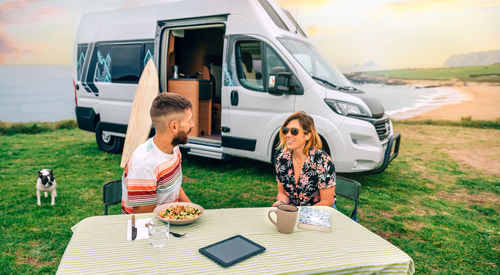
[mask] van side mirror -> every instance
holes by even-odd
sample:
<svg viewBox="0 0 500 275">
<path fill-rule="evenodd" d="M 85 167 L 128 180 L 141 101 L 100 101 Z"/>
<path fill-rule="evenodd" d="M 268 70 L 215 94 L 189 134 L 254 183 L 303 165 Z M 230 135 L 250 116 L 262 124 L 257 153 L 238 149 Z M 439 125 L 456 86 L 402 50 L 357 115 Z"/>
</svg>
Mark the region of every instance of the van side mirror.
<svg viewBox="0 0 500 275">
<path fill-rule="evenodd" d="M 268 84 L 268 93 L 275 95 L 281 95 L 285 93 L 292 94 L 303 94 L 303 89 L 298 80 L 292 73 L 287 71 L 283 66 L 278 66 L 272 68 L 269 75 Z"/>
</svg>

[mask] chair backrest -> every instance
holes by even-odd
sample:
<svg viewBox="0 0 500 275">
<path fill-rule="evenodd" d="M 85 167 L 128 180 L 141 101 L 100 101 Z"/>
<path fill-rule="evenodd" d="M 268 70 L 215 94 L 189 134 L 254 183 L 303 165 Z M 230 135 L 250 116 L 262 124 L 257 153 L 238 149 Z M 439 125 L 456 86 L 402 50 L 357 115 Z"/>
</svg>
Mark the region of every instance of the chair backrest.
<svg viewBox="0 0 500 275">
<path fill-rule="evenodd" d="M 361 186 L 359 182 L 344 177 L 338 176 L 336 176 L 336 184 L 335 193 L 344 197 L 351 200 L 355 201 L 359 200 Z"/>
<path fill-rule="evenodd" d="M 122 199 L 122 183 L 121 179 L 109 182 L 103 185 L 103 202 L 105 206 L 105 215 L 107 215 L 108 206 L 116 204 L 121 203 Z"/>
<path fill-rule="evenodd" d="M 355 206 L 352 213 L 351 214 L 351 219 L 355 220 L 357 221 L 356 217 L 357 213 L 357 208 L 359 201 L 360 194 L 361 188 L 361 184 L 358 182 L 354 180 L 339 176 L 336 176 L 336 183 L 335 192 L 336 194 L 346 198 L 354 201 L 355 202 Z"/>
</svg>

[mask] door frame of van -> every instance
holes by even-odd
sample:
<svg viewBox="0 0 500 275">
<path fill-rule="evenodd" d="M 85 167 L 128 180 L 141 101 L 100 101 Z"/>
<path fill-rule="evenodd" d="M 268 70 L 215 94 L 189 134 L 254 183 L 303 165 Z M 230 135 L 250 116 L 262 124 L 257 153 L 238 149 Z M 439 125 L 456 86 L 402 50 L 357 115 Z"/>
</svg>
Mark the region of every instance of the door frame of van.
<svg viewBox="0 0 500 275">
<path fill-rule="evenodd" d="M 227 23 L 229 13 L 221 14 L 199 17 L 165 20 L 158 21 L 155 36 L 155 52 L 157 53 L 154 58 L 158 68 L 159 84 L 160 92 L 164 92 L 168 91 L 168 83 L 167 79 L 168 65 L 168 57 L 164 50 L 168 47 L 169 34 L 171 30 L 180 29 L 184 30 L 205 29 L 219 27 L 224 28 L 224 32 L 226 37 Z M 201 156 L 225 159 L 227 156 L 222 153 L 222 148 L 221 141 L 216 141 L 201 139 L 194 137 L 190 137 L 188 144 L 180 146 L 182 150 Z M 224 65 L 225 56 L 224 52 L 225 42 L 222 51 L 222 62 Z"/>
<path fill-rule="evenodd" d="M 158 21 L 155 36 L 155 52 L 159 54 L 155 54 L 155 63 L 158 64 L 159 83 L 160 91 L 162 92 L 168 90 L 166 78 L 167 68 L 167 56 L 162 52 L 168 42 L 168 36 L 163 33 L 172 29 L 201 29 L 218 26 L 216 25 L 223 26 L 226 31 L 227 26 L 226 24 L 229 13 L 223 14 L 200 17 L 187 18 L 167 20 L 162 20 Z M 162 39 L 166 36 L 167 39 Z"/>
</svg>

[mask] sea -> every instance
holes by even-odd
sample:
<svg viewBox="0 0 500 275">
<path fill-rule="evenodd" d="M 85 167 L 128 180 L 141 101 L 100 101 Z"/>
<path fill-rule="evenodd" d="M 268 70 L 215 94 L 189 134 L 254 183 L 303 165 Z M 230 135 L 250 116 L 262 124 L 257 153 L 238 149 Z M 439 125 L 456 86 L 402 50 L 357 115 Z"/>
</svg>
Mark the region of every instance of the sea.
<svg viewBox="0 0 500 275">
<path fill-rule="evenodd" d="M 75 111 L 74 90 L 72 82 L 72 70 L 70 66 L 0 66 L 0 120 L 7 122 L 50 122 L 71 119 L 75 119 Z M 430 110 L 438 108 L 443 105 L 461 102 L 469 99 L 458 90 L 445 87 L 426 88 L 421 86 L 412 86 L 404 85 L 400 86 L 377 84 L 360 84 L 355 86 L 372 96 L 378 98 L 392 119 L 406 119 Z"/>
<path fill-rule="evenodd" d="M 0 66 L 0 120 L 7 122 L 48 122 L 71 119 L 75 119 L 75 109 L 74 92 L 71 66 Z"/>
</svg>

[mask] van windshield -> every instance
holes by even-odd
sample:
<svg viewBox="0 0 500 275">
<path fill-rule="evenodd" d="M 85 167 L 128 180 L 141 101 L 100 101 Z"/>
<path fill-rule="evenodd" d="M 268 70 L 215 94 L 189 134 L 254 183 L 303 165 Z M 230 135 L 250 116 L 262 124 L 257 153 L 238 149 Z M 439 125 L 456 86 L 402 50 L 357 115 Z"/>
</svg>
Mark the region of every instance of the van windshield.
<svg viewBox="0 0 500 275">
<path fill-rule="evenodd" d="M 308 73 L 316 80 L 324 84 L 328 84 L 334 88 L 343 88 L 352 86 L 348 79 L 335 67 L 325 60 L 313 45 L 308 43 L 292 39 L 282 38 L 277 38 Z"/>
</svg>

